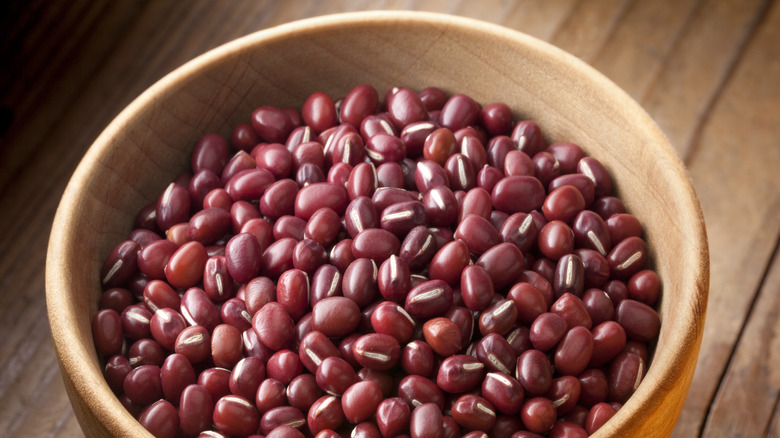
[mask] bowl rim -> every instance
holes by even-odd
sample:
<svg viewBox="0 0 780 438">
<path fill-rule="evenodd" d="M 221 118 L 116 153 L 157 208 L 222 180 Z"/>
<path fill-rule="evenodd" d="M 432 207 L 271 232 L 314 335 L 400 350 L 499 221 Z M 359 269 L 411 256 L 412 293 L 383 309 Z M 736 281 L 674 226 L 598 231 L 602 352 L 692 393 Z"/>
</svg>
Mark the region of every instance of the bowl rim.
<svg viewBox="0 0 780 438">
<path fill-rule="evenodd" d="M 67 369 L 80 362 L 96 360 L 94 345 L 77 342 L 72 309 L 61 290 L 69 284 L 70 276 L 61 263 L 71 242 L 61 236 L 72 236 L 76 230 L 72 220 L 82 194 L 80 189 L 90 177 L 92 163 L 100 161 L 109 152 L 110 139 L 120 135 L 123 127 L 161 94 L 166 94 L 179 82 L 198 73 L 200 69 L 212 65 L 245 49 L 302 32 L 311 34 L 341 26 L 371 23 L 380 24 L 411 22 L 459 29 L 509 40 L 528 49 L 552 58 L 554 63 L 563 63 L 625 106 L 632 116 L 647 122 L 648 134 L 663 141 L 662 153 L 678 170 L 679 180 L 671 182 L 681 187 L 688 200 L 683 207 L 690 220 L 687 228 L 691 235 L 689 250 L 699 268 L 685 277 L 691 288 L 691 309 L 684 314 L 689 331 L 670 334 L 670 344 L 689 346 L 676 361 L 654 361 L 643 383 L 620 411 L 599 431 L 598 436 L 625 430 L 631 417 L 646 408 L 663 402 L 662 393 L 670 390 L 661 383 L 660 376 L 672 375 L 674 383 L 689 385 L 694 371 L 678 365 L 697 361 L 706 312 L 709 275 L 707 236 L 702 213 L 691 181 L 684 166 L 659 128 L 633 98 L 597 70 L 578 58 L 551 44 L 516 30 L 476 19 L 431 12 L 403 11 L 364 11 L 333 14 L 304 19 L 257 31 L 223 44 L 196 57 L 164 76 L 144 91 L 117 115 L 91 145 L 71 177 L 60 202 L 52 226 L 46 260 L 46 302 L 51 331 L 62 375 L 69 393 L 77 393 L 85 406 L 76 406 L 71 396 L 75 410 L 88 409 L 104 429 L 116 435 L 129 431 L 137 433 L 140 426 L 129 414 L 117 416 L 115 409 L 118 404 L 104 405 L 98 402 L 102 394 L 113 394 L 104 382 L 102 386 L 88 373 L 68 373 Z M 679 400 L 678 415 L 684 400 Z"/>
</svg>

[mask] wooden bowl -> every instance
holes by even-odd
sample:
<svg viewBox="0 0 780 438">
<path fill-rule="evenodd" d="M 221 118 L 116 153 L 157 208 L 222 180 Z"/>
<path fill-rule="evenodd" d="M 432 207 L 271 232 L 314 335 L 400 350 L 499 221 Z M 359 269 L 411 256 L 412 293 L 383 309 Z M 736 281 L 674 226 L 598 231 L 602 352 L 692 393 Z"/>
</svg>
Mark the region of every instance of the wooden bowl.
<svg viewBox="0 0 780 438">
<path fill-rule="evenodd" d="M 606 165 L 627 208 L 643 222 L 653 265 L 662 279 L 663 291 L 658 307 L 662 326 L 649 371 L 641 385 L 619 413 L 596 434 L 601 437 L 668 436 L 682 407 L 694 371 L 704 323 L 709 275 L 707 242 L 700 208 L 685 168 L 657 126 L 629 96 L 585 63 L 550 45 L 520 33 L 478 21 L 437 14 L 398 12 L 371 12 L 326 16 L 283 25 L 244 37 L 200 56 L 159 81 L 128 106 L 100 135 L 77 168 L 63 196 L 52 228 L 46 267 L 47 304 L 52 333 L 65 384 L 80 424 L 87 436 L 151 436 L 125 411 L 104 380 L 91 335 L 91 322 L 101 291 L 99 271 L 106 254 L 129 234 L 137 210 L 157 197 L 174 176 L 188 168 L 190 151 L 203 133 L 214 132 L 228 136 L 236 124 L 247 121 L 253 109 L 263 105 L 300 106 L 311 93 L 318 90 L 339 97 L 361 82 L 374 85 L 381 93 L 396 85 L 418 90 L 435 85 L 450 93 L 464 92 L 483 104 L 498 101 L 507 102 L 518 117 L 537 121 L 549 141 L 562 140 L 575 142 Z"/>
</svg>

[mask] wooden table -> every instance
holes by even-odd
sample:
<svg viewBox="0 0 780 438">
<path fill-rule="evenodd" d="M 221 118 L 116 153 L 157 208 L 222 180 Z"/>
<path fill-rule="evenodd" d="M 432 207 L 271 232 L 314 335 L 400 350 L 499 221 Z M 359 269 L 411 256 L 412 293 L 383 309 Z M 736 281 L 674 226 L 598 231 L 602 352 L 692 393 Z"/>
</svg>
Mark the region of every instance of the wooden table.
<svg viewBox="0 0 780 438">
<path fill-rule="evenodd" d="M 61 194 L 81 156 L 108 122 L 142 90 L 192 57 L 242 35 L 293 20 L 332 13 L 368 9 L 414 9 L 466 16 L 500 24 L 546 40 L 585 60 L 620 85 L 654 117 L 688 167 L 706 218 L 711 256 L 711 283 L 708 313 L 698 367 L 684 409 L 676 425 L 674 437 L 780 436 L 780 259 L 777 255 L 780 230 L 780 2 L 768 0 L 685 0 L 661 1 L 599 0 L 459 1 L 326 1 L 17 0 L 0 5 L 0 66 L 0 373 L 0 436 L 83 436 L 64 391 L 50 337 L 44 298 L 44 261 L 50 225 Z"/>
</svg>

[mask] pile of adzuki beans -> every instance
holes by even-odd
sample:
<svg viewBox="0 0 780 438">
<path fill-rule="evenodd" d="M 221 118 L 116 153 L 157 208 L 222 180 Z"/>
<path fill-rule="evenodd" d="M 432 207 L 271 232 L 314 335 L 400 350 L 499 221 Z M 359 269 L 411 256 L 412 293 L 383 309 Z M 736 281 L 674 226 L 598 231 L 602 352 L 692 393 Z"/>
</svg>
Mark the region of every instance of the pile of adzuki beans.
<svg viewBox="0 0 780 438">
<path fill-rule="evenodd" d="M 155 201 L 139 212 L 133 232 L 108 255 L 100 277 L 105 288 L 91 326 L 96 347 L 105 360 L 104 377 L 123 405 L 156 437 L 394 437 L 578 437 L 594 432 L 630 397 L 645 374 L 649 345 L 658 336 L 660 320 L 654 308 L 660 288 L 658 275 L 646 268 L 648 252 L 639 222 L 612 193 L 612 182 L 603 165 L 570 142 L 548 144 L 534 121 L 517 121 L 503 102 L 482 106 L 463 93 L 449 96 L 436 87 L 419 91 L 393 87 L 381 101 L 375 88 L 361 84 L 338 101 L 321 92 L 312 94 L 299 110 L 263 106 L 251 113 L 251 122 L 236 126 L 229 141 L 215 133 L 202 136 L 192 154 L 192 172 L 178 176 Z"/>
</svg>

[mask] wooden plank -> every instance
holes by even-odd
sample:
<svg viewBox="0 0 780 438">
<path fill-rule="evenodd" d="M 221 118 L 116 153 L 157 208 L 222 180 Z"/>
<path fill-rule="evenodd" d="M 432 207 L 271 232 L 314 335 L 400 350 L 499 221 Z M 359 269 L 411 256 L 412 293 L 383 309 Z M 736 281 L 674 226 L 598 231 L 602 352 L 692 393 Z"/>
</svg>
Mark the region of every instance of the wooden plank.
<svg viewBox="0 0 780 438">
<path fill-rule="evenodd" d="M 673 435 L 677 437 L 690 437 L 698 434 L 735 344 L 774 248 L 780 229 L 780 150 L 777 146 L 780 130 L 777 117 L 780 112 L 780 47 L 776 44 L 780 37 L 780 8 L 775 2 L 757 28 L 734 72 L 714 105 L 689 164 L 689 171 L 699 196 L 708 230 L 711 260 L 710 294 L 708 312 L 697 370 L 685 405 Z"/>
<path fill-rule="evenodd" d="M 592 63 L 599 54 L 603 51 L 604 47 L 624 17 L 632 2 L 631 0 L 610 0 L 606 1 L 586 1 L 577 3 L 565 21 L 551 39 L 550 42 L 587 62 Z"/>
<path fill-rule="evenodd" d="M 739 56 L 759 17 L 763 15 L 770 2 L 766 0 L 747 0 L 739 2 L 726 2 L 718 0 L 707 0 L 699 5 L 680 36 L 679 41 L 660 72 L 640 98 L 640 103 L 657 122 L 681 157 L 686 157 L 690 151 L 692 143 L 719 93 L 736 65 Z"/>
<path fill-rule="evenodd" d="M 780 254 L 776 251 L 763 285 L 750 313 L 730 362 L 724 378 L 712 403 L 704 430 L 704 436 L 712 436 L 716 434 L 733 437 L 742 436 L 748 437 L 761 436 L 769 426 L 772 417 L 774 405 L 767 403 L 755 402 L 762 400 L 776 400 L 780 394 L 780 348 L 780 337 L 775 335 L 780 332 L 780 293 Z"/>
<path fill-rule="evenodd" d="M 599 54 L 594 58 L 592 65 L 611 79 L 633 97 L 638 100 L 644 95 L 679 40 L 679 36 L 685 28 L 692 13 L 696 7 L 696 0 L 682 0 L 671 2 L 655 2 L 637 1 L 632 4 L 621 18 L 620 22 Z"/>
</svg>

